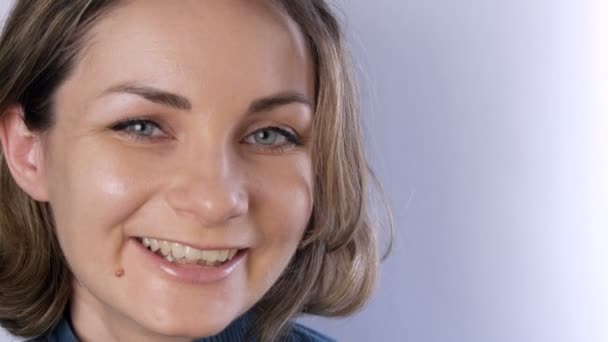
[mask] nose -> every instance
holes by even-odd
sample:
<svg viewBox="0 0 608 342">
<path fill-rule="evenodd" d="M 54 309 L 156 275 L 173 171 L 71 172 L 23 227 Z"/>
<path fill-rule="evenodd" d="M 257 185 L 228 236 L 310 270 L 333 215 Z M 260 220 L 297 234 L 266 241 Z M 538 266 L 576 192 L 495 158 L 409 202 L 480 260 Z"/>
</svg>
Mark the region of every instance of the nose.
<svg viewBox="0 0 608 342">
<path fill-rule="evenodd" d="M 169 204 L 179 215 L 191 215 L 202 225 L 206 227 L 218 227 L 225 226 L 230 220 L 244 215 L 248 212 L 249 200 L 245 185 L 244 172 L 225 154 L 215 152 L 215 157 L 211 155 L 195 158 L 190 162 L 181 164 L 174 174 L 176 179 L 166 197 Z"/>
</svg>

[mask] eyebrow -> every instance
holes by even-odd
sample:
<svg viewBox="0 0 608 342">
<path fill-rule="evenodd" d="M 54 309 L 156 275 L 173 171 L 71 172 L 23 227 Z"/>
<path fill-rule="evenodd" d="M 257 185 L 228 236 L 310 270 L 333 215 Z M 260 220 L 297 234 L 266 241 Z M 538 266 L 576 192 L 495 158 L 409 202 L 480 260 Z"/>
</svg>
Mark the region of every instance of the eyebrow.
<svg viewBox="0 0 608 342">
<path fill-rule="evenodd" d="M 110 88 L 103 92 L 103 94 L 112 93 L 125 93 L 137 95 L 149 101 L 166 106 L 185 111 L 190 111 L 192 107 L 191 101 L 187 98 L 181 95 L 169 92 L 158 88 L 130 83 L 125 83 Z M 299 103 L 304 104 L 312 108 L 313 106 L 310 100 L 304 94 L 294 91 L 285 91 L 279 93 L 257 99 L 250 103 L 247 111 L 247 115 L 268 111 L 276 107 L 294 103 Z"/>
<path fill-rule="evenodd" d="M 125 93 L 137 95 L 151 102 L 182 110 L 190 111 L 192 107 L 191 102 L 186 98 L 180 95 L 174 94 L 157 88 L 129 83 L 125 83 L 110 88 L 103 92 L 103 94 L 116 93 Z"/>
</svg>

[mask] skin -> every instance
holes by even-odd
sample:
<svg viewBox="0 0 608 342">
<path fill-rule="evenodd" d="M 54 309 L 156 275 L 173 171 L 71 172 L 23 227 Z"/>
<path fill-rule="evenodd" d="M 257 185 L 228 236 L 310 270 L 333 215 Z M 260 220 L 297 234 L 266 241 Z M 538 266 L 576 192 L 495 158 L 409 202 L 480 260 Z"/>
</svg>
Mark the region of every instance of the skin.
<svg viewBox="0 0 608 342">
<path fill-rule="evenodd" d="M 312 60 L 306 42 L 294 21 L 268 1 L 188 1 L 140 0 L 131 1 L 109 12 L 93 27 L 82 56 L 55 95 L 56 124 L 41 136 L 27 131 L 19 118 L 20 105 L 9 107 L 3 121 L 1 136 L 7 161 L 17 183 L 36 200 L 49 201 L 55 216 L 59 241 L 75 279 L 71 315 L 75 332 L 83 341 L 129 341 L 133 340 L 184 341 L 217 333 L 259 301 L 284 270 L 297 247 L 311 215 L 313 183 L 310 142 L 313 109 L 303 101 L 313 102 L 314 84 Z M 134 238 L 143 236 L 210 247 L 224 246 L 249 248 L 245 258 L 228 277 L 213 283 L 195 284 L 178 281 L 141 260 Z M 187 98 L 191 108 L 174 108 L 119 89 L 125 85 L 161 89 Z M 260 99 L 288 92 L 297 93 L 300 99 L 249 113 L 251 104 Z M 112 130 L 116 124 L 132 117 L 153 120 L 160 126 L 148 125 L 143 132 Z M 268 132 L 268 127 L 279 127 L 296 133 L 303 144 L 293 146 L 279 133 Z M 254 132 L 263 129 L 271 138 L 255 138 Z"/>
</svg>

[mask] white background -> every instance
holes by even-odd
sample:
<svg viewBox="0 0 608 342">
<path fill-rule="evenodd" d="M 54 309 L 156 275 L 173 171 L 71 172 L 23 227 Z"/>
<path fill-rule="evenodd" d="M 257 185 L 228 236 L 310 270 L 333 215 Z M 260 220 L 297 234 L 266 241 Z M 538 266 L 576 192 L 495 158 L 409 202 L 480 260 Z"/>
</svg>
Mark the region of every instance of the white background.
<svg viewBox="0 0 608 342">
<path fill-rule="evenodd" d="M 397 238 L 394 253 L 384 265 L 379 289 L 370 305 L 358 315 L 344 320 L 304 319 L 306 323 L 342 341 L 504 342 L 608 342 L 608 38 L 608 5 L 602 0 L 514 0 L 508 1 L 486 0 L 343 0 L 339 2 L 359 65 L 364 88 L 368 145 L 378 172 L 385 184 L 396 214 Z M 7 0 L 0 8 L 6 10 Z"/>
</svg>

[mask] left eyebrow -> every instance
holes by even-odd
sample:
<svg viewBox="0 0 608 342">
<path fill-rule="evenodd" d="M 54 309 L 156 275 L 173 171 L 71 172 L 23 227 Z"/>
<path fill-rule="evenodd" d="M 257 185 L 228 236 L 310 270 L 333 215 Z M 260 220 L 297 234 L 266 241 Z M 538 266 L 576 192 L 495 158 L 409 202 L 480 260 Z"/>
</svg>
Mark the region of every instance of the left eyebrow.
<svg viewBox="0 0 608 342">
<path fill-rule="evenodd" d="M 114 93 L 125 93 L 137 95 L 149 101 L 181 110 L 190 111 L 192 107 L 191 101 L 184 96 L 166 91 L 158 88 L 130 83 L 126 83 L 108 88 L 103 94 Z M 270 111 L 277 107 L 294 103 L 299 103 L 304 104 L 311 108 L 313 107 L 312 103 L 304 94 L 294 91 L 285 91 L 279 93 L 257 99 L 251 102 L 247 111 L 247 115 Z"/>
<path fill-rule="evenodd" d="M 290 91 L 286 91 L 273 95 L 254 100 L 250 105 L 247 113 L 248 115 L 263 112 L 270 111 L 276 107 L 285 105 L 293 103 L 299 103 L 304 104 L 311 108 L 313 107 L 312 103 L 308 99 L 306 96 L 298 92 Z"/>
</svg>

